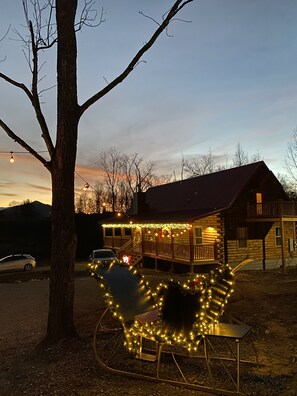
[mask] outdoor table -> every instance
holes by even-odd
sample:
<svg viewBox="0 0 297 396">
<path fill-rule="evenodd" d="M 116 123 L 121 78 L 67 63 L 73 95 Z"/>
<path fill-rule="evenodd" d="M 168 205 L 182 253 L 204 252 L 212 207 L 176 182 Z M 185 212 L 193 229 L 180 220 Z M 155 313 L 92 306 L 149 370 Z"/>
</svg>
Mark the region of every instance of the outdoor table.
<svg viewBox="0 0 297 396">
<path fill-rule="evenodd" d="M 207 334 L 205 334 L 205 341 L 204 346 L 207 359 L 211 359 L 210 355 L 209 355 L 207 346 L 207 342 L 212 346 L 211 342 L 212 338 L 216 338 L 218 337 L 227 340 L 235 341 L 236 345 L 236 352 L 233 356 L 236 363 L 236 385 L 238 393 L 240 389 L 240 364 L 241 360 L 240 353 L 240 343 L 251 331 L 251 326 L 238 324 L 217 323 L 212 326 L 209 330 Z M 230 360 L 230 358 L 224 357 L 215 357 L 221 360 Z"/>
</svg>

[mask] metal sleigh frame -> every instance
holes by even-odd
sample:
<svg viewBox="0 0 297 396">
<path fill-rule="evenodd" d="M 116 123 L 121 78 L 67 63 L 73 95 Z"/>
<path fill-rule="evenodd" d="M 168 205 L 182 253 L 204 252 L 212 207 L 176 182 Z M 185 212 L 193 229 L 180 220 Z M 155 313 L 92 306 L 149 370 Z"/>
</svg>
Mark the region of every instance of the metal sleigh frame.
<svg viewBox="0 0 297 396">
<path fill-rule="evenodd" d="M 100 317 L 94 332 L 93 343 L 96 359 L 102 368 L 113 373 L 139 379 L 163 382 L 179 386 L 221 394 L 242 394 L 240 386 L 240 364 L 249 360 L 241 358 L 241 344 L 245 345 L 244 352 L 254 355 L 257 363 L 257 354 L 250 336 L 252 327 L 245 325 L 218 323 L 218 319 L 232 291 L 234 270 L 227 266 L 222 269 L 212 271 L 211 275 L 193 279 L 183 285 L 172 281 L 158 285 L 156 294 L 152 292 L 147 283 L 136 270 L 121 263 L 117 262 L 106 268 L 96 268 L 93 274 L 102 287 L 107 307 Z"/>
</svg>

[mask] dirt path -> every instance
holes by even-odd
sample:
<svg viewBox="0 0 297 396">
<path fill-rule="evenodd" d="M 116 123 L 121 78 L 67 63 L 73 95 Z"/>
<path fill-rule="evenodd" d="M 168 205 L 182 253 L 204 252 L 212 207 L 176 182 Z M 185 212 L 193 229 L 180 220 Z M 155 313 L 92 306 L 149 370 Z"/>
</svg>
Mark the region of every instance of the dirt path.
<svg viewBox="0 0 297 396">
<path fill-rule="evenodd" d="M 1 325 L 0 330 L 0 395 L 7 395 L 100 395 L 137 395 L 142 394 L 158 396 L 165 395 L 202 395 L 202 393 L 170 386 L 110 375 L 100 369 L 95 361 L 91 343 L 93 331 L 99 315 L 104 308 L 95 279 L 80 276 L 76 280 L 75 311 L 75 322 L 81 338 L 67 345 L 63 344 L 48 350 L 44 356 L 33 350 L 45 333 L 47 317 L 49 280 L 45 279 L 13 283 L 0 283 L 0 297 L 1 301 L 0 314 Z M 243 389 L 250 395 L 277 395 L 292 396 L 297 394 L 297 272 L 284 276 L 275 271 L 242 271 L 237 274 L 235 291 L 226 309 L 225 320 L 234 319 L 247 323 L 253 327 L 253 334 L 261 365 L 249 367 L 242 372 Z"/>
</svg>

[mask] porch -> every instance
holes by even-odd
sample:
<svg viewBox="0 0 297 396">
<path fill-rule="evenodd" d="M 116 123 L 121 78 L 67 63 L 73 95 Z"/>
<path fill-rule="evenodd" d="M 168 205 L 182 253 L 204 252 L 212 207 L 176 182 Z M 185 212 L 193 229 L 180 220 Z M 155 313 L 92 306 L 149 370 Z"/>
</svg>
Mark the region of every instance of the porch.
<svg viewBox="0 0 297 396">
<path fill-rule="evenodd" d="M 166 261 L 170 263 L 171 269 L 174 267 L 174 264 L 181 264 L 190 272 L 195 272 L 194 267 L 210 264 L 217 264 L 218 260 L 217 247 L 216 243 L 205 243 L 197 245 L 183 243 L 171 241 L 168 242 L 156 240 L 146 240 L 139 242 L 135 242 L 131 237 L 130 239 L 119 237 L 104 237 L 104 247 L 114 249 L 119 257 L 126 255 L 131 256 L 134 265 L 138 264 L 136 260 L 148 262 L 150 258 L 153 259 L 155 263 L 154 268 L 158 268 L 158 261 Z"/>
<path fill-rule="evenodd" d="M 254 204 L 247 204 L 247 216 L 248 220 L 259 221 L 275 221 L 275 219 L 281 219 L 284 221 L 297 221 L 297 202 L 289 201 L 277 201 L 275 202 L 270 202 Z"/>
</svg>

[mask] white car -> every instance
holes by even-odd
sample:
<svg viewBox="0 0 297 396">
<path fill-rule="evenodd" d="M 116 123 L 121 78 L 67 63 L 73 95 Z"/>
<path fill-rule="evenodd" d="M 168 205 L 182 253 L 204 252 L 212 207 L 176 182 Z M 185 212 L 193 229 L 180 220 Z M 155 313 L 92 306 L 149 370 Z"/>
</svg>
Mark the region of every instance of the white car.
<svg viewBox="0 0 297 396">
<path fill-rule="evenodd" d="M 28 254 L 13 254 L 0 259 L 0 271 L 21 270 L 26 271 L 30 271 L 34 268 L 36 267 L 36 262 L 35 258 Z"/>
</svg>

